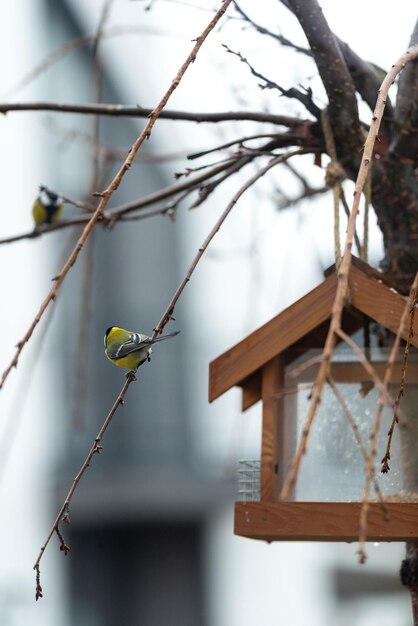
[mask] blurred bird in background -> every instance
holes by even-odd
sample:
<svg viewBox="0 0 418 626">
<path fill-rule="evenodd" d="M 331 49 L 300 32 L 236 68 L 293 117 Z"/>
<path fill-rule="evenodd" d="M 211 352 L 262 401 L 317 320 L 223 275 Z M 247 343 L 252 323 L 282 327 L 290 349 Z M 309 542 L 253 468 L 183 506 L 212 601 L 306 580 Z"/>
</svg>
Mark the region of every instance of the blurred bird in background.
<svg viewBox="0 0 418 626">
<path fill-rule="evenodd" d="M 36 228 L 44 224 L 49 225 L 57 222 L 63 210 L 63 199 L 54 193 L 42 187 L 41 186 L 39 195 L 33 204 L 32 213 Z"/>
</svg>

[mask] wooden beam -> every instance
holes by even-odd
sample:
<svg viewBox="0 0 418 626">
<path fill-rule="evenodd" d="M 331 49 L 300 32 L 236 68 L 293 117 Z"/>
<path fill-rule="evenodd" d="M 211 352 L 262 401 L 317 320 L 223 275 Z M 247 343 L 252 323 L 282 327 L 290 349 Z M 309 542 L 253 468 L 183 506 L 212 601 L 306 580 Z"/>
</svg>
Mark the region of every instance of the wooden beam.
<svg viewBox="0 0 418 626">
<path fill-rule="evenodd" d="M 261 500 L 272 502 L 276 501 L 278 497 L 278 481 L 277 481 L 279 457 L 279 451 L 278 447 L 279 433 L 279 411 L 282 404 L 282 399 L 278 397 L 279 386 L 283 386 L 284 374 L 283 358 L 277 357 L 268 362 L 263 368 L 262 373 L 262 402 L 263 406 L 262 419 L 261 469 L 260 474 L 261 487 L 260 485 Z"/>
<path fill-rule="evenodd" d="M 235 516 L 234 533 L 241 536 L 268 541 L 325 541 L 352 542 L 358 540 L 361 503 L 299 502 L 236 502 L 235 507 Z M 367 541 L 418 541 L 418 502 L 387 502 L 386 505 L 390 520 L 385 522 L 380 504 L 373 502 L 369 506 Z"/>
<path fill-rule="evenodd" d="M 242 388 L 242 411 L 245 411 L 252 406 L 261 399 L 262 379 L 261 371 L 259 370 L 253 374 L 240 383 L 240 385 Z"/>
<path fill-rule="evenodd" d="M 336 383 L 359 383 L 372 380 L 362 364 L 358 362 L 342 362 L 336 361 L 331 363 L 331 374 Z M 294 378 L 294 384 L 303 383 L 311 383 L 315 381 L 320 364 L 313 364 L 312 366 L 300 372 L 298 376 Z M 418 363 L 413 361 L 411 355 L 407 368 L 407 374 L 406 378 L 407 384 L 418 384 Z M 392 374 L 390 383 L 400 383 L 402 375 L 402 363 L 395 363 Z M 377 362 L 371 361 L 372 365 L 379 377 L 383 380 L 387 367 L 387 361 Z M 289 366 L 288 373 L 290 376 L 292 371 Z M 403 356 L 402 348 L 401 350 L 401 356 Z"/>
<path fill-rule="evenodd" d="M 329 317 L 336 290 L 336 274 L 330 276 L 317 287 L 277 316 L 259 328 L 239 343 L 211 362 L 209 368 L 209 401 L 211 402 L 232 387 L 238 384 L 302 337 L 314 329 Z"/>
</svg>

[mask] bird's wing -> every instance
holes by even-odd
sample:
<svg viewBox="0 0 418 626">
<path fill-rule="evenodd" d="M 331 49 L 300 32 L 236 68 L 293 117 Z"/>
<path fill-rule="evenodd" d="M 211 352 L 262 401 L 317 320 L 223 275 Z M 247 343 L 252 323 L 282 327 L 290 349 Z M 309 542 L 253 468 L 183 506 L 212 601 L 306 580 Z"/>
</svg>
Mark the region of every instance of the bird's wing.
<svg viewBox="0 0 418 626">
<path fill-rule="evenodd" d="M 120 345 L 117 349 L 113 351 L 114 356 L 111 356 L 111 358 L 122 358 L 134 352 L 140 351 L 148 346 L 150 347 L 153 344 L 149 336 L 138 333 L 133 333 L 131 337 Z"/>
<path fill-rule="evenodd" d="M 170 334 L 158 337 L 154 339 L 144 334 L 134 333 L 125 341 L 121 344 L 110 344 L 107 348 L 107 353 L 110 359 L 117 359 L 125 357 L 131 354 L 151 347 L 155 343 L 177 335 L 181 331 L 176 331 Z"/>
</svg>

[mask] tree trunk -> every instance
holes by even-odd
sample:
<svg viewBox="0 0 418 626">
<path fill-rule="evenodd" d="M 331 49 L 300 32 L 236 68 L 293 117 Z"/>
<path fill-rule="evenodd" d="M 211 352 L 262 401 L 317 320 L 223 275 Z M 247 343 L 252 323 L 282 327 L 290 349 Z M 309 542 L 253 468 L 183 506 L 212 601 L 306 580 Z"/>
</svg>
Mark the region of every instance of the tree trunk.
<svg viewBox="0 0 418 626">
<path fill-rule="evenodd" d="M 402 561 L 400 573 L 402 584 L 406 586 L 410 593 L 413 618 L 413 622 L 414 626 L 418 626 L 418 543 L 414 542 L 406 542 L 406 558 Z"/>
</svg>

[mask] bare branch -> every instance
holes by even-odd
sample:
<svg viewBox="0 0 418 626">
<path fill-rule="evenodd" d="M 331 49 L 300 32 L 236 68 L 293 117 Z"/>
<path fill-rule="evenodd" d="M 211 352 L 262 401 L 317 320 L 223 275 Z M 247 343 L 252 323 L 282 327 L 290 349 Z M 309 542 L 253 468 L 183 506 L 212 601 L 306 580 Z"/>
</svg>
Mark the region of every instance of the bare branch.
<svg viewBox="0 0 418 626">
<path fill-rule="evenodd" d="M 243 20 L 247 22 L 258 31 L 261 35 L 266 35 L 274 39 L 279 43 L 284 46 L 290 47 L 296 51 L 301 53 L 307 56 L 312 57 L 312 53 L 309 49 L 298 46 L 286 38 L 279 34 L 275 33 L 268 29 L 255 22 L 238 4 L 235 0 L 234 1 L 234 6 L 238 13 L 242 16 Z"/>
<path fill-rule="evenodd" d="M 41 185 L 40 188 L 41 192 L 43 190 L 54 193 L 62 199 L 64 203 L 69 204 L 88 212 L 88 213 L 92 213 L 96 210 L 97 206 L 91 203 L 86 201 L 82 201 L 72 198 L 54 190 L 45 185 Z M 126 157 L 126 152 L 124 157 Z"/>
<path fill-rule="evenodd" d="M 105 224 L 110 225 L 120 220 L 125 219 L 125 215 L 133 211 L 145 209 L 156 203 L 183 193 L 184 191 L 191 192 L 196 189 L 205 181 L 225 170 L 225 164 L 216 167 L 211 170 L 180 184 L 172 185 L 147 195 L 140 199 L 119 206 L 111 210 L 104 211 L 99 220 Z M 0 239 L 0 244 L 12 243 L 20 240 L 37 238 L 45 234 L 73 226 L 82 226 L 89 222 L 89 216 L 83 215 L 79 215 L 69 218 L 60 220 L 59 222 L 49 225 L 21 234 Z M 154 215 L 154 212 L 150 212 L 149 216 Z M 72 205 L 76 202 L 71 200 Z M 144 217 L 148 217 L 147 213 Z"/>
<path fill-rule="evenodd" d="M 361 363 L 376 387 L 379 389 L 382 401 L 382 407 L 386 403 L 389 408 L 395 411 L 398 419 L 402 417 L 402 422 L 405 426 L 406 418 L 400 412 L 396 405 L 395 401 L 388 392 L 386 380 L 382 381 L 378 375 L 375 369 L 367 358 L 363 351 L 349 335 L 340 328 L 336 330 L 337 335 L 350 347 Z"/>
<path fill-rule="evenodd" d="M 10 363 L 3 372 L 0 382 L 0 388 L 2 388 L 12 369 L 16 367 L 23 347 L 28 342 L 49 304 L 54 301 L 59 289 L 70 269 L 75 263 L 82 248 L 97 222 L 103 217 L 103 213 L 113 193 L 119 186 L 124 176 L 129 169 L 138 151 L 145 140 L 149 139 L 153 128 L 161 112 L 167 103 L 189 67 L 195 60 L 197 54 L 206 38 L 216 25 L 225 12 L 232 0 L 222 0 L 222 5 L 200 36 L 196 39 L 196 43 L 160 101 L 149 117 L 147 123 L 130 150 L 124 162 L 106 189 L 98 195 L 102 198 L 97 208 L 86 225 L 73 251 L 59 274 L 54 278 L 55 284 L 42 303 L 40 308 L 25 335 L 19 342 L 14 355 Z"/>
<path fill-rule="evenodd" d="M 101 442 L 106 431 L 117 409 L 124 401 L 125 396 L 131 383 L 135 380 L 135 376 L 129 373 L 123 386 L 95 439 L 91 447 L 83 464 L 74 479 L 70 488 L 45 541 L 41 548 L 33 568 L 36 572 L 36 591 L 35 596 L 37 600 L 42 597 L 42 588 L 40 584 L 40 562 L 51 539 L 54 533 L 58 534 L 60 541 L 60 548 L 66 556 L 70 549 L 65 544 L 62 535 L 59 530 L 59 526 L 62 521 L 69 522 L 69 506 L 76 489 L 83 475 L 89 466 L 94 455 L 100 453 L 102 449 Z"/>
<path fill-rule="evenodd" d="M 256 70 L 246 57 L 245 57 L 239 52 L 235 51 L 230 48 L 226 44 L 222 44 L 222 46 L 226 51 L 226 52 L 235 56 L 249 68 L 251 73 L 254 77 L 258 78 L 263 81 L 264 85 L 258 85 L 263 89 L 276 89 L 282 92 L 282 88 L 274 81 L 268 78 L 263 74 Z"/>
<path fill-rule="evenodd" d="M 153 109 L 134 105 L 107 104 L 99 103 L 80 104 L 56 103 L 46 102 L 18 103 L 6 103 L 0 104 L 0 113 L 6 114 L 10 112 L 27 111 L 48 111 L 89 115 L 98 115 L 122 117 L 147 118 L 153 113 Z M 300 126 L 302 120 L 294 117 L 251 111 L 231 111 L 215 113 L 205 113 L 170 110 L 163 110 L 160 115 L 161 119 L 178 120 L 183 121 L 216 123 L 230 121 L 254 121 L 285 126 L 290 128 Z"/>
<path fill-rule="evenodd" d="M 268 78 L 263 74 L 255 69 L 251 63 L 239 52 L 234 51 L 225 44 L 222 44 L 227 52 L 239 58 L 242 63 L 246 64 L 253 76 L 262 80 L 264 84 L 258 84 L 263 89 L 276 89 L 284 96 L 295 99 L 301 102 L 310 113 L 318 120 L 320 119 L 321 111 L 312 100 L 312 91 L 307 88 L 304 92 L 294 87 L 289 89 L 284 89 L 274 81 Z"/>
<path fill-rule="evenodd" d="M 375 109 L 373 114 L 369 132 L 365 143 L 361 162 L 356 182 L 352 208 L 348 222 L 345 248 L 338 274 L 338 280 L 329 329 L 323 351 L 323 358 L 315 382 L 311 402 L 302 433 L 302 437 L 294 456 L 280 495 L 280 499 L 287 500 L 292 492 L 296 481 L 301 461 L 306 451 L 308 439 L 321 397 L 323 388 L 330 371 L 330 365 L 337 335 L 341 333 L 341 319 L 348 287 L 348 280 L 351 263 L 351 251 L 353 246 L 356 222 L 359 211 L 361 195 L 370 167 L 374 144 L 378 135 L 379 129 L 385 106 L 387 94 L 396 77 L 406 64 L 418 56 L 418 46 L 415 46 L 402 55 L 390 70 L 382 84 Z"/>
<path fill-rule="evenodd" d="M 381 80 L 371 64 L 365 61 L 354 52 L 347 43 L 336 37 L 336 39 L 340 48 L 354 84 L 357 91 L 368 105 L 372 111 L 374 109 Z M 391 130 L 391 124 L 393 121 L 393 109 L 389 97 L 386 106 L 385 113 L 382 122 L 381 127 L 386 135 L 390 136 Z"/>
<path fill-rule="evenodd" d="M 99 205 L 86 227 L 75 249 L 78 254 L 92 228 L 102 214 L 112 193 L 117 188 L 143 142 L 150 136 L 153 127 L 165 105 L 178 85 L 189 67 L 194 61 L 199 50 L 207 37 L 224 14 L 232 0 L 222 0 L 221 6 L 198 38 L 191 52 L 183 63 L 174 79 L 150 117 L 146 126 L 133 145 L 123 165 L 107 189 L 104 191 Z M 41 549 L 34 566 L 36 574 L 36 599 L 42 598 L 42 589 L 40 583 L 40 562 L 54 532 L 58 534 L 60 541 L 60 548 L 66 555 L 69 550 L 60 534 L 59 525 L 61 521 L 69 521 L 69 504 L 80 480 L 89 465 L 94 454 L 101 451 L 100 442 L 118 407 L 123 401 L 130 384 L 135 378 L 133 372 L 129 372 L 125 383 L 112 408 L 106 418 L 84 462 L 75 478 L 64 502 Z M 70 266 L 76 261 L 76 254 Z M 19 347 L 18 355 L 24 344 Z M 15 366 L 18 359 L 15 357 Z M 5 379 L 3 374 L 2 385 Z M 71 261 L 71 255 L 67 263 Z M 90 231 L 86 231 L 90 226 Z"/>
<path fill-rule="evenodd" d="M 367 462 L 368 458 L 367 450 L 359 430 L 357 422 L 350 410 L 334 379 L 330 374 L 327 378 L 328 383 L 332 389 L 342 409 L 348 420 L 353 432 L 354 437 L 358 445 L 364 460 Z M 372 478 L 375 491 L 379 501 L 381 503 L 385 518 L 388 519 L 387 507 L 386 506 L 379 486 L 375 472 L 373 472 Z"/>
<path fill-rule="evenodd" d="M 410 291 L 410 295 L 402 317 L 400 323 L 396 339 L 396 351 L 393 347 L 391 353 L 388 363 L 392 369 L 396 359 L 401 337 L 404 333 L 407 319 L 409 315 L 409 327 L 407 341 L 405 346 L 402 367 L 400 384 L 397 396 L 395 402 L 395 409 L 391 426 L 388 432 L 388 439 L 385 454 L 381 461 L 382 465 L 381 469 L 382 473 L 386 473 L 390 470 L 389 463 L 391 456 L 390 452 L 392 439 L 396 424 L 398 423 L 398 414 L 397 409 L 403 396 L 405 387 L 408 358 L 411 344 L 414 332 L 413 328 L 417 302 L 418 300 L 418 273 L 417 273 Z"/>
<path fill-rule="evenodd" d="M 352 170 L 357 170 L 358 162 L 353 163 L 353 155 L 357 154 L 362 145 L 363 138 L 360 126 L 354 86 L 340 49 L 334 36 L 328 25 L 317 0 L 286 0 L 286 4 L 296 16 L 300 23 L 310 44 L 311 50 L 329 100 L 329 111 L 330 121 L 337 146 L 338 158 L 344 166 Z"/>
<path fill-rule="evenodd" d="M 358 552 L 360 564 L 366 562 L 366 555 L 365 546 L 367 538 L 367 526 L 369 505 L 370 489 L 370 485 L 374 469 L 374 460 L 376 456 L 377 448 L 377 438 L 379 430 L 384 401 L 383 394 L 381 390 L 370 439 L 370 448 L 367 461 L 366 474 L 362 504 L 360 516 L 359 533 L 359 548 Z M 383 381 L 386 389 L 391 379 L 393 368 L 397 358 L 401 337 L 405 335 L 408 322 L 408 317 L 411 316 L 413 324 L 413 317 L 417 300 L 418 286 L 418 271 L 410 291 L 409 297 L 400 320 L 398 330 L 391 351 L 388 361 Z M 383 465 L 382 470 L 389 470 L 388 462 L 390 458 L 390 444 L 389 442 L 385 455 L 382 460 Z M 400 417 L 399 402 L 395 402 L 393 409 L 394 411 L 394 419 L 397 423 Z M 404 376 L 405 369 L 405 360 L 402 376 Z M 410 325 L 408 336 L 409 337 L 411 333 L 411 327 Z M 418 45 L 416 51 L 418 55 Z"/>
<path fill-rule="evenodd" d="M 239 147 L 243 146 L 247 142 L 255 139 L 264 138 L 273 138 L 273 134 L 271 133 L 269 134 L 261 134 L 251 135 L 232 140 L 230 141 L 215 147 L 195 153 L 190 154 L 186 155 L 188 160 L 193 160 L 205 156 L 214 152 L 221 151 L 233 146 L 238 145 Z"/>
<path fill-rule="evenodd" d="M 334 34 L 334 36 L 340 48 L 356 89 L 361 96 L 373 111 L 375 105 L 377 94 L 381 81 L 370 63 L 366 62 L 353 51 L 348 44 L 344 42 Z M 312 58 L 313 55 L 310 49 L 300 47 L 281 35 L 274 32 L 255 22 L 234 0 L 234 5 L 237 11 L 245 21 L 261 34 L 269 36 L 284 46 L 290 47 L 296 51 Z M 385 117 L 392 119 L 393 113 L 389 100 L 386 107 Z M 385 131 L 389 136 L 389 125 L 386 125 L 384 120 Z M 292 10 L 288 2 L 281 2 L 290 10 Z"/>
<path fill-rule="evenodd" d="M 221 227 L 227 217 L 241 196 L 263 176 L 267 172 L 275 166 L 293 156 L 293 152 L 288 154 L 278 156 L 272 159 L 243 185 L 234 196 L 225 209 L 205 240 L 200 247 L 191 264 L 184 278 L 178 287 L 160 320 L 154 329 L 153 338 L 162 333 L 164 328 L 171 318 L 178 300 L 190 279 L 197 265 L 214 237 Z"/>
<path fill-rule="evenodd" d="M 399 83 L 397 99 L 395 111 L 395 137 L 390 149 L 392 154 L 398 159 L 407 159 L 411 161 L 416 168 L 417 164 L 418 144 L 418 135 L 416 131 L 418 124 L 418 110 L 417 106 L 418 98 L 418 60 L 407 66 L 399 79 Z M 418 22 L 417 20 L 410 42 L 410 47 L 418 43 Z"/>
<path fill-rule="evenodd" d="M 183 199 L 189 194 L 197 190 L 201 190 L 196 206 L 202 202 L 219 185 L 259 155 L 269 155 L 273 149 L 295 145 L 307 145 L 293 154 L 316 153 L 320 151 L 320 145 L 315 136 L 315 124 L 308 121 L 302 121 L 301 126 L 297 133 L 285 133 L 281 135 L 266 135 L 272 137 L 271 141 L 263 145 L 259 151 L 246 151 L 244 155 L 239 151 L 228 160 L 197 176 L 193 176 L 182 183 L 169 186 L 134 201 L 119 206 L 111 210 L 105 210 L 99 219 L 104 225 L 110 225 L 122 219 L 127 213 L 148 208 L 155 203 L 171 198 L 181 197 Z M 54 224 L 46 225 L 34 230 L 0 239 L 0 245 L 27 239 L 33 239 L 45 234 L 70 227 L 83 225 L 88 222 L 89 217 L 84 215 L 63 219 Z M 59 194 L 65 201 L 91 212 L 96 209 L 88 203 L 75 200 Z M 154 212 L 150 211 L 145 217 L 150 217 L 156 214 L 165 213 L 167 209 L 161 208 Z M 212 178 L 212 183 L 208 186 L 201 185 Z"/>
</svg>

